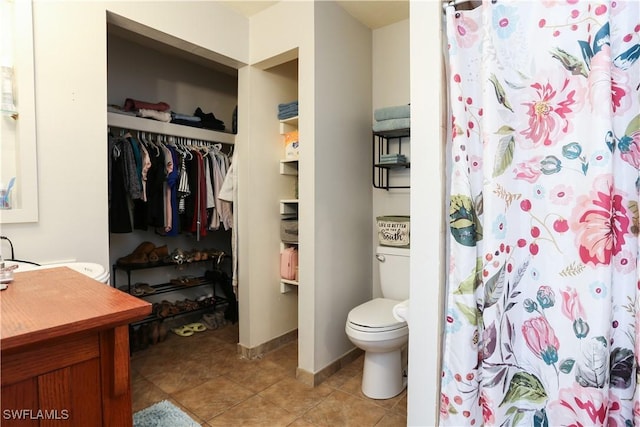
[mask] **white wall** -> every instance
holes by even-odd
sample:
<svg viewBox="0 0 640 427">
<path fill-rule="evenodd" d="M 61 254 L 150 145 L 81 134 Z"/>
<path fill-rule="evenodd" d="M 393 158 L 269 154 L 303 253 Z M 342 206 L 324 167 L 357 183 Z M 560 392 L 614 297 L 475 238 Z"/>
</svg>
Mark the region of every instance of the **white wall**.
<svg viewBox="0 0 640 427">
<path fill-rule="evenodd" d="M 444 178 L 445 174 L 444 157 L 444 107 L 441 31 L 442 8 L 440 2 L 411 2 L 410 17 L 411 31 L 410 45 L 411 63 L 410 67 L 412 123 L 411 212 L 411 281 L 409 353 L 408 416 L 408 426 L 432 426 L 437 424 L 439 397 L 440 363 L 442 320 L 442 304 L 446 263 L 444 255 L 445 235 L 445 214 L 448 210 L 444 203 Z"/>
<path fill-rule="evenodd" d="M 373 111 L 380 108 L 402 105 L 410 103 L 410 79 L 409 66 L 410 62 L 409 47 L 409 19 L 377 29 L 373 31 L 373 59 L 372 63 L 373 79 L 372 93 L 373 105 L 371 119 L 373 124 Z M 383 215 L 409 215 L 410 203 L 409 189 L 392 189 L 388 191 L 383 189 L 377 189 L 373 188 L 373 217 L 372 241 L 373 248 L 378 245 L 376 217 Z M 410 185 L 410 169 L 397 169 L 390 172 L 392 176 L 391 185 Z M 373 262 L 373 297 L 381 296 L 379 277 L 378 264 Z M 410 158 L 410 138 L 405 138 L 403 142 L 403 152 Z M 392 144 L 396 143 L 395 139 Z"/>
<path fill-rule="evenodd" d="M 296 48 L 299 61 L 298 89 L 300 120 L 299 198 L 300 202 L 300 284 L 298 292 L 299 369 L 315 374 L 337 360 L 353 347 L 343 331 L 348 311 L 371 297 L 371 212 L 372 208 L 370 184 L 371 133 L 371 31 L 333 2 L 281 2 L 251 18 L 251 63 L 264 66 L 287 56 Z M 251 301 L 248 318 L 259 318 L 270 308 L 258 305 L 259 288 L 251 285 L 251 295 L 241 295 L 241 300 Z M 241 325 L 241 341 L 246 335 L 252 344 L 259 344 L 276 336 L 254 333 L 255 324 L 249 332 Z M 250 111 L 250 139 L 261 134 L 254 112 Z M 249 94 L 253 97 L 259 83 L 250 78 Z M 251 180 L 246 171 L 240 177 Z M 251 256 L 251 263 L 260 262 Z"/>
<path fill-rule="evenodd" d="M 3 224 L 1 232 L 13 240 L 17 257 L 42 262 L 66 260 L 89 261 L 109 265 L 109 237 L 108 230 L 106 135 L 107 121 L 106 12 L 110 10 L 143 24 L 246 63 L 248 59 L 248 20 L 221 6 L 204 2 L 191 2 L 188 7 L 179 2 L 107 2 L 39 1 L 34 2 L 34 43 L 36 116 L 39 206 L 39 222 L 23 224 Z"/>
<path fill-rule="evenodd" d="M 239 188 L 249 188 L 240 195 L 240 279 L 242 288 L 240 294 L 240 323 L 240 344 L 248 348 L 253 348 L 298 328 L 299 367 L 309 372 L 313 371 L 314 304 L 312 291 L 313 269 L 313 235 L 306 231 L 314 219 L 310 202 L 313 196 L 312 176 L 314 163 L 311 149 L 313 145 L 314 113 L 313 2 L 281 2 L 251 17 L 250 22 L 250 66 L 240 69 L 240 116 L 248 119 L 241 124 L 238 143 L 244 158 L 238 171 Z M 298 293 L 281 294 L 279 286 L 279 206 L 281 177 L 278 172 L 279 161 L 282 157 L 282 136 L 278 133 L 277 104 L 292 101 L 296 94 L 299 100 L 299 122 L 300 154 L 299 197 L 300 284 Z M 296 82 L 291 79 L 283 79 L 265 70 L 291 60 L 298 57 L 298 78 L 296 89 L 290 86 Z M 275 312 L 279 312 L 280 320 L 277 324 L 265 324 L 264 319 L 270 319 Z M 297 297 L 297 310 L 290 305 Z M 252 191 L 260 192 L 255 198 Z"/>
<path fill-rule="evenodd" d="M 314 201 L 315 215 L 315 279 L 314 283 L 315 315 L 315 372 L 325 367 L 353 348 L 344 331 L 347 315 L 352 308 L 371 298 L 371 264 L 374 256 L 370 249 L 372 200 L 370 179 L 371 167 L 371 31 L 333 2 L 315 2 L 315 135 L 314 139 L 315 187 Z"/>
<path fill-rule="evenodd" d="M 284 198 L 281 187 L 283 177 L 279 175 L 279 162 L 283 157 L 283 136 L 279 133 L 278 104 L 297 98 L 297 65 L 294 61 L 266 70 L 250 66 L 242 68 L 240 76 L 242 83 L 241 99 L 247 105 L 245 109 L 248 119 L 241 128 L 241 133 L 248 136 L 237 142 L 238 168 L 238 182 L 240 197 L 238 208 L 240 241 L 240 330 L 239 343 L 246 348 L 253 348 L 298 328 L 298 302 L 296 293 L 281 294 L 280 289 L 280 269 L 279 200 Z"/>
</svg>

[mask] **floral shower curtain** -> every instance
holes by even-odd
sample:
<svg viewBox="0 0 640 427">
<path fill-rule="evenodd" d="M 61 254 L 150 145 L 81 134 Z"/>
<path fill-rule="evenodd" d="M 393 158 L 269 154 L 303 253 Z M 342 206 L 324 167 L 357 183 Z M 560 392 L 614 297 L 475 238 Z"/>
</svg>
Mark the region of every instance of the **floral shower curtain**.
<svg viewBox="0 0 640 427">
<path fill-rule="evenodd" d="M 440 423 L 444 425 L 621 426 L 640 425 L 640 388 L 638 384 L 638 360 L 640 353 L 640 286 L 638 266 L 640 127 L 640 1 L 516 0 L 484 0 L 482 6 L 467 12 L 447 7 L 448 76 L 450 112 L 450 254 L 442 373 Z"/>
</svg>

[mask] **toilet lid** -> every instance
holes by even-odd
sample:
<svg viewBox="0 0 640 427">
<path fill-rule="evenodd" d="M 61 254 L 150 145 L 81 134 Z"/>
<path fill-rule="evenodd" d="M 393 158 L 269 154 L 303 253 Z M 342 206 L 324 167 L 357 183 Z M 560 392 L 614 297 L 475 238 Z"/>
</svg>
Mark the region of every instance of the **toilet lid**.
<svg viewBox="0 0 640 427">
<path fill-rule="evenodd" d="M 393 315 L 393 307 L 400 301 L 382 298 L 377 298 L 356 307 L 349 312 L 348 318 L 348 322 L 362 327 L 371 328 L 376 328 L 393 329 L 406 326 L 406 322 L 399 322 Z"/>
</svg>

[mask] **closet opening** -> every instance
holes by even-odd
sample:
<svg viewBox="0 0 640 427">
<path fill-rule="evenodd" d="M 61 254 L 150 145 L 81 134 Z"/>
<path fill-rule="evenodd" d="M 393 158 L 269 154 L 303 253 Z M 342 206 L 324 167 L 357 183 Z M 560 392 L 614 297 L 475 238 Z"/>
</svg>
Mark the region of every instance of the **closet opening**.
<svg viewBox="0 0 640 427">
<path fill-rule="evenodd" d="M 153 304 L 153 312 L 150 317 L 130 327 L 131 352 L 156 344 L 169 331 L 179 331 L 184 324 L 200 323 L 214 327 L 238 322 L 237 295 L 234 278 L 235 257 L 234 250 L 233 189 L 232 168 L 237 126 L 238 81 L 237 61 L 113 13 L 107 12 L 107 110 L 108 124 L 105 157 L 109 165 L 109 251 L 113 285 Z"/>
</svg>

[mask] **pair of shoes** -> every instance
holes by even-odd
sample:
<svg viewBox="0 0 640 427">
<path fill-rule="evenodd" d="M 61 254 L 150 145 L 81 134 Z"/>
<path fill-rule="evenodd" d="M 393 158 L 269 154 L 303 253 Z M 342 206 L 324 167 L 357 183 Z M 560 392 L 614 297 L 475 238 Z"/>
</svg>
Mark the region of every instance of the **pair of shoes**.
<svg viewBox="0 0 640 427">
<path fill-rule="evenodd" d="M 200 308 L 204 308 L 215 304 L 215 299 L 212 293 L 210 293 L 206 295 L 199 296 L 196 300 Z"/>
<path fill-rule="evenodd" d="M 171 283 L 175 285 L 190 286 L 198 285 L 202 283 L 203 282 L 202 278 L 197 277 L 193 276 L 182 276 L 175 279 L 171 279 L 170 282 Z"/>
<path fill-rule="evenodd" d="M 226 326 L 227 322 L 225 318 L 225 315 L 223 311 L 215 311 L 214 313 L 218 327 L 221 327 Z"/>
<path fill-rule="evenodd" d="M 197 332 L 204 332 L 207 328 L 202 323 L 196 322 L 177 327 L 172 329 L 172 332 L 180 336 L 187 337 L 192 335 Z"/>
<path fill-rule="evenodd" d="M 182 264 L 186 262 L 186 258 L 187 258 L 185 253 L 182 249 L 176 248 L 171 254 L 164 257 L 163 260 L 165 263 L 169 263 Z"/>
<path fill-rule="evenodd" d="M 218 323 L 217 323 L 215 314 L 211 313 L 205 313 L 202 318 L 201 321 L 208 329 L 214 330 L 218 328 Z"/>
<path fill-rule="evenodd" d="M 141 296 L 148 295 L 156 293 L 156 289 L 150 286 L 149 284 L 139 282 L 135 284 L 131 290 L 131 294 L 135 296 Z"/>
<path fill-rule="evenodd" d="M 117 260 L 117 264 L 123 265 L 140 264 L 145 264 L 149 262 L 148 255 L 155 249 L 155 245 L 151 242 L 145 241 L 140 244 L 135 248 L 133 252 L 126 256 L 122 257 Z"/>
<path fill-rule="evenodd" d="M 163 302 L 157 303 L 153 303 L 152 308 L 153 313 L 158 317 L 163 318 L 172 316 L 179 313 L 178 307 L 174 304 L 166 300 L 161 301 Z"/>
<path fill-rule="evenodd" d="M 179 312 L 187 312 L 196 310 L 200 308 L 199 303 L 196 301 L 188 299 L 183 299 L 185 300 L 179 300 L 174 303 L 176 307 Z"/>
<path fill-rule="evenodd" d="M 168 255 L 169 254 L 167 245 L 162 245 L 164 246 L 157 247 L 151 251 L 148 255 L 148 261 L 151 263 L 156 263 L 160 262 L 165 259 Z"/>
</svg>

